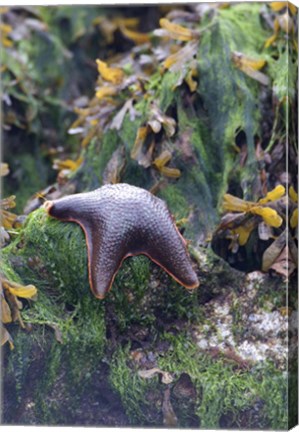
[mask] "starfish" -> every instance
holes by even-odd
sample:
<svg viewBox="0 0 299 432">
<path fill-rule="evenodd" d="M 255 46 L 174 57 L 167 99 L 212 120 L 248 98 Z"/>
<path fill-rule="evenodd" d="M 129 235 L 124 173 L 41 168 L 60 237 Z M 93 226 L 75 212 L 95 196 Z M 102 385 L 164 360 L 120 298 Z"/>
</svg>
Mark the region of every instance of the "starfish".
<svg viewBox="0 0 299 432">
<path fill-rule="evenodd" d="M 124 259 L 128 257 L 141 254 L 145 255 L 161 267 L 179 283 L 189 289 L 197 288 L 199 284 L 197 276 L 192 267 L 185 240 L 179 232 L 165 203 L 144 189 L 122 183 L 124 184 L 106 185 L 91 192 L 74 194 L 57 200 L 45 202 L 44 206 L 50 216 L 61 220 L 74 222 L 80 225 L 85 234 L 87 244 L 89 281 L 92 292 L 98 298 L 103 299 L 112 286 L 115 277 Z"/>
</svg>

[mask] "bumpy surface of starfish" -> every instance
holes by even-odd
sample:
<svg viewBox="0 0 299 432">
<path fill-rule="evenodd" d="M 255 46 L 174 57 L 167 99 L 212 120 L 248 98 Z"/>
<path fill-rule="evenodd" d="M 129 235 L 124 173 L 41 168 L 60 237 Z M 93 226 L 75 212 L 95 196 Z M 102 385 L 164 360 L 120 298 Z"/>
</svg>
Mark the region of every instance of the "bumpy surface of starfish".
<svg viewBox="0 0 299 432">
<path fill-rule="evenodd" d="M 196 273 L 193 269 L 186 247 L 186 242 L 176 227 L 173 218 L 164 202 L 146 190 L 126 184 L 117 184 L 115 185 L 106 185 L 92 192 L 76 194 L 52 201 L 47 201 L 44 205 L 49 215 L 61 220 L 75 222 L 81 226 L 85 234 L 88 254 L 89 279 L 91 290 L 96 297 L 102 299 L 111 287 L 115 276 L 124 259 L 130 256 L 144 254 L 161 267 L 183 286 L 190 289 L 196 288 L 199 284 Z"/>
</svg>

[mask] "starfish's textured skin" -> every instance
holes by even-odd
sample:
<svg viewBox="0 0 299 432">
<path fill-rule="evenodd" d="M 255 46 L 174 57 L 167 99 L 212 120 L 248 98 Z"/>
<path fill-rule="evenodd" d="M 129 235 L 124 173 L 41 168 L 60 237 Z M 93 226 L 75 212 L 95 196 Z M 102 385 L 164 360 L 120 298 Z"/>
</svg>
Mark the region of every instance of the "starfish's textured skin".
<svg viewBox="0 0 299 432">
<path fill-rule="evenodd" d="M 47 201 L 44 205 L 49 215 L 64 221 L 70 221 L 78 223 L 84 231 L 86 238 L 88 254 L 89 279 L 91 290 L 96 297 L 102 299 L 111 287 L 115 276 L 124 259 L 130 256 L 144 254 L 161 267 L 183 286 L 190 289 L 197 287 L 199 283 L 195 272 L 192 267 L 184 239 L 176 228 L 173 218 L 164 202 L 146 190 L 126 184 L 118 184 L 114 185 L 106 185 L 94 191 L 72 195 L 53 201 Z"/>
</svg>

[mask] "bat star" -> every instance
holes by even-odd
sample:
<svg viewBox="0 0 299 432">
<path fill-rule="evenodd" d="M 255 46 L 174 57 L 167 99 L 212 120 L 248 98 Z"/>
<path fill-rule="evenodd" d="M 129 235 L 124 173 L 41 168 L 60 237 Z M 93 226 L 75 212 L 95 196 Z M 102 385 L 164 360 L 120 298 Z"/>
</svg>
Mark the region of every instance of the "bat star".
<svg viewBox="0 0 299 432">
<path fill-rule="evenodd" d="M 74 194 L 54 201 L 46 201 L 44 206 L 49 215 L 60 220 L 74 222 L 80 225 L 85 234 L 87 244 L 89 281 L 92 292 L 98 298 L 103 299 L 111 287 L 114 279 L 124 259 L 128 257 L 141 254 L 145 255 L 161 267 L 179 283 L 189 289 L 197 288 L 199 284 L 197 276 L 191 265 L 191 261 L 186 248 L 186 242 L 179 232 L 165 203 L 144 189 L 126 184 L 116 184 L 114 185 L 106 185 L 91 192 Z"/>
</svg>

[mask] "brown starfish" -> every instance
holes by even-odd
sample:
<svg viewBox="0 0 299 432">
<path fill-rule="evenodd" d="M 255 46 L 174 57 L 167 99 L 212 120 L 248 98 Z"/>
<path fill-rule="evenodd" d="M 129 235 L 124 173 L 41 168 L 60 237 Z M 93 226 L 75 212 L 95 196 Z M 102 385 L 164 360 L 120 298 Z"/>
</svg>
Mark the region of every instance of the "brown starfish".
<svg viewBox="0 0 299 432">
<path fill-rule="evenodd" d="M 52 201 L 46 201 L 44 205 L 49 215 L 64 221 L 70 221 L 78 223 L 84 231 L 87 243 L 89 276 L 90 287 L 95 296 L 102 299 L 111 287 L 116 274 L 124 259 L 130 256 L 142 254 L 147 256 L 171 275 L 174 279 L 187 288 L 192 289 L 198 287 L 199 283 L 187 251 L 186 242 L 177 229 L 172 216 L 164 202 L 146 190 L 126 184 L 117 184 L 113 185 L 106 185 L 91 192 L 76 194 Z"/>
</svg>

